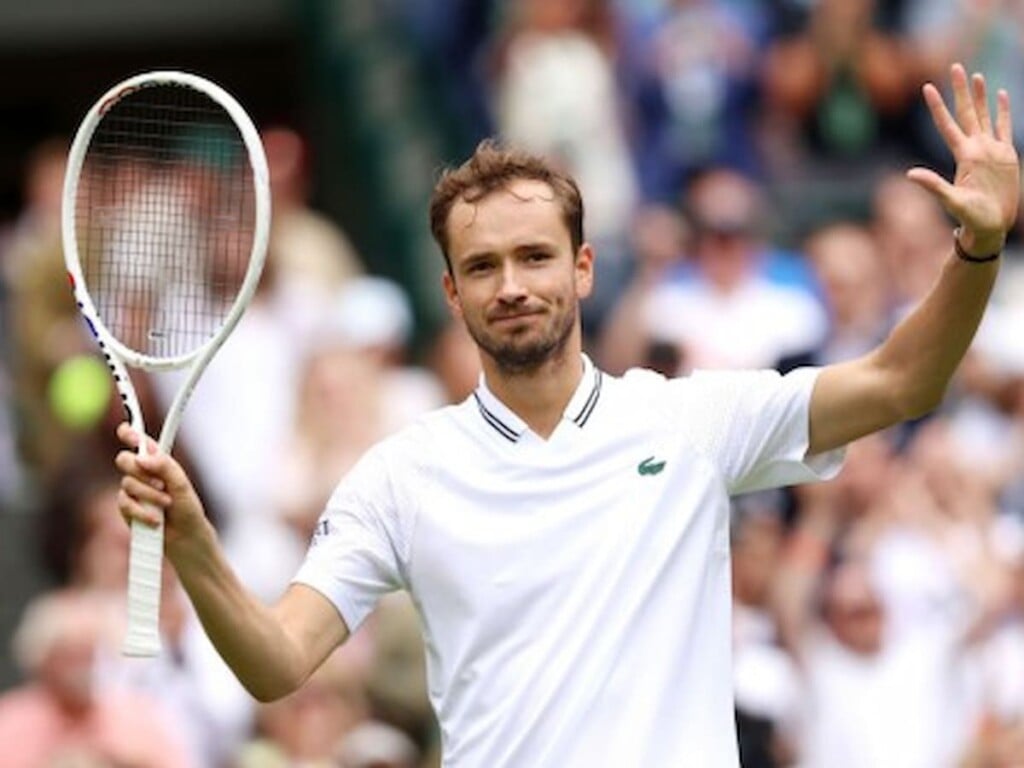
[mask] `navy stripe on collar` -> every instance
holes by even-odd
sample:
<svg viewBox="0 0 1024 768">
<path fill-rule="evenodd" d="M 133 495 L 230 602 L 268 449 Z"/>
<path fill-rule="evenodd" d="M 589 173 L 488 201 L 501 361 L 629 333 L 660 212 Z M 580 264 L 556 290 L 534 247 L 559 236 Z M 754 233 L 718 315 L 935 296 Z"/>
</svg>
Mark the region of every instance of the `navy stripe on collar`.
<svg viewBox="0 0 1024 768">
<path fill-rule="evenodd" d="M 577 416 L 572 421 L 580 427 L 583 427 L 592 413 L 599 399 L 601 390 L 602 380 L 602 372 L 595 366 L 594 385 L 589 396 Z"/>
<path fill-rule="evenodd" d="M 499 419 L 498 417 L 485 406 L 478 394 L 474 391 L 473 396 L 484 420 L 502 436 L 512 442 L 517 442 L 521 435 Z"/>
</svg>

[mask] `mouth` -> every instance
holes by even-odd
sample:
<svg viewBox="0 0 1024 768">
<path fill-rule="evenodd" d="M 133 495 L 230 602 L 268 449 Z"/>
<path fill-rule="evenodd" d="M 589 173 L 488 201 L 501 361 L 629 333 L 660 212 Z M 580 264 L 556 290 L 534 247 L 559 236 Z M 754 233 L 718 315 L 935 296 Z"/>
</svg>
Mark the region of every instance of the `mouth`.
<svg viewBox="0 0 1024 768">
<path fill-rule="evenodd" d="M 513 324 L 519 322 L 525 321 L 540 314 L 538 311 L 529 311 L 510 314 L 503 314 L 491 318 L 490 322 L 496 325 Z"/>
</svg>

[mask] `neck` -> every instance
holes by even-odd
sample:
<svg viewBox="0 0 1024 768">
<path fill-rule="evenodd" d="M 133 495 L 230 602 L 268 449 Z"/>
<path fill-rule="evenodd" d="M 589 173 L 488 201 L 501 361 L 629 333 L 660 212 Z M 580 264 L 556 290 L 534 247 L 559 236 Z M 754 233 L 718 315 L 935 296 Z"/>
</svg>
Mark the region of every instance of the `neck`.
<svg viewBox="0 0 1024 768">
<path fill-rule="evenodd" d="M 578 339 L 573 339 L 558 352 L 535 369 L 512 373 L 501 368 L 486 354 L 481 355 L 482 367 L 487 385 L 491 392 L 520 417 L 536 434 L 546 439 L 553 433 L 578 386 L 583 374 L 582 350 Z"/>
</svg>

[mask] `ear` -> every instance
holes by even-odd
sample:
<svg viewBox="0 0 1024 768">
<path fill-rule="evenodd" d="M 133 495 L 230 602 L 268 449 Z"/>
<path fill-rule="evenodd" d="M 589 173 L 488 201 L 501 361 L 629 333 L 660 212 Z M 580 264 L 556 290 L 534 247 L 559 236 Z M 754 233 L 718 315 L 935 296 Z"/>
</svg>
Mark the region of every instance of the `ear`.
<svg viewBox="0 0 1024 768">
<path fill-rule="evenodd" d="M 442 284 L 445 296 L 446 302 L 451 312 L 454 317 L 462 317 L 462 313 L 461 300 L 458 293 L 454 278 L 450 271 L 446 270 L 442 276 Z"/>
<path fill-rule="evenodd" d="M 577 253 L 575 260 L 575 283 L 577 296 L 582 299 L 588 297 L 593 290 L 595 251 L 589 243 L 583 243 Z"/>
</svg>

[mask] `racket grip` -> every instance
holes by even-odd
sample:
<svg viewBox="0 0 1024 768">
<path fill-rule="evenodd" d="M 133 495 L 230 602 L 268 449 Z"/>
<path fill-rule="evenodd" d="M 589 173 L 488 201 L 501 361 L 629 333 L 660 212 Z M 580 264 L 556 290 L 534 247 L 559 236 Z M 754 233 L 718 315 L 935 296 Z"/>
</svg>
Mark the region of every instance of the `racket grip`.
<svg viewBox="0 0 1024 768">
<path fill-rule="evenodd" d="M 154 528 L 133 520 L 131 526 L 131 538 L 129 558 L 128 593 L 127 599 L 128 623 L 126 636 L 122 646 L 123 655 L 138 657 L 153 657 L 160 653 L 159 610 L 161 595 L 161 574 L 163 555 L 163 525 Z"/>
</svg>

